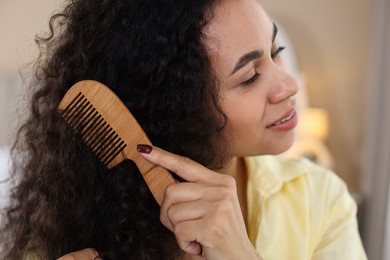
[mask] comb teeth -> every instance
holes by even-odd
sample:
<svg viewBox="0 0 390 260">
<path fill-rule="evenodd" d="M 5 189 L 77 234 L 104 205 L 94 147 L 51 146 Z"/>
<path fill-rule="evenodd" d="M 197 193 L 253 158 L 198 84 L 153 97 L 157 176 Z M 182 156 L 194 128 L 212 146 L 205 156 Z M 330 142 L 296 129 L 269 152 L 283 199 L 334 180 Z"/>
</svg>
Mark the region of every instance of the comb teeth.
<svg viewBox="0 0 390 260">
<path fill-rule="evenodd" d="M 68 105 L 60 114 L 64 119 L 82 138 L 87 145 L 92 151 L 101 161 L 107 167 L 112 160 L 128 145 L 121 139 L 115 131 L 104 119 L 101 115 L 82 93 L 80 92 Z"/>
</svg>

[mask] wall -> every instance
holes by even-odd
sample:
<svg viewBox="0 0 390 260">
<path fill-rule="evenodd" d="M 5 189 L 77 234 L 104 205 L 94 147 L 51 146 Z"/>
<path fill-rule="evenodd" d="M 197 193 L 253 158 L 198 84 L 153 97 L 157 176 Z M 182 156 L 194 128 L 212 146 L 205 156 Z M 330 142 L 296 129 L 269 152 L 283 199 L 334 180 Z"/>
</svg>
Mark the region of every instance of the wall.
<svg viewBox="0 0 390 260">
<path fill-rule="evenodd" d="M 47 26 L 50 15 L 59 5 L 61 1 L 55 0 L 41 0 L 37 1 L 23 0 L 0 0 L 0 82 L 0 147 L 10 145 L 10 140 L 15 134 L 14 128 L 17 124 L 17 115 L 15 108 L 20 105 L 22 101 L 21 92 L 23 91 L 18 72 L 19 68 L 24 67 L 26 63 L 31 62 L 37 54 L 34 40 L 35 34 L 46 32 Z"/>
<path fill-rule="evenodd" d="M 386 229 L 384 230 L 385 236 L 383 241 L 383 245 L 389 245 L 390 243 L 390 193 L 388 194 L 387 203 L 387 213 L 386 226 L 385 224 Z M 383 260 L 390 259 L 390 247 L 388 246 L 384 246 L 383 258 L 382 258 Z"/>
<path fill-rule="evenodd" d="M 21 65 L 31 61 L 36 55 L 34 39 L 35 34 L 45 32 L 48 27 L 48 22 L 50 14 L 59 6 L 60 1 L 56 0 L 41 0 L 37 1 L 25 0 L 0 0 L 0 33 L 1 37 L 0 44 L 0 72 L 4 72 L 15 73 Z"/>
<path fill-rule="evenodd" d="M 288 32 L 297 52 L 301 71 L 305 73 L 308 95 L 311 106 L 323 108 L 329 110 L 330 128 L 330 136 L 327 144 L 335 160 L 335 169 L 341 177 L 347 181 L 351 191 L 360 191 L 359 177 L 361 173 L 360 164 L 364 124 L 364 118 L 366 103 L 365 95 L 367 91 L 370 51 L 370 31 L 372 2 L 368 0 L 332 0 L 322 1 L 300 0 L 289 2 L 282 0 L 259 0 L 266 10 L 282 24 Z"/>
<path fill-rule="evenodd" d="M 374 16 L 372 29 L 373 33 L 373 53 L 371 61 L 371 78 L 370 90 L 367 96 L 369 101 L 368 108 L 369 113 L 366 122 L 365 133 L 366 133 L 364 153 L 362 164 L 365 174 L 363 185 L 365 197 L 363 229 L 364 239 L 368 255 L 370 260 L 390 260 L 390 195 L 389 191 L 390 187 L 390 162 L 389 158 L 390 150 L 390 81 L 390 19 L 389 15 L 390 11 L 390 1 L 386 0 L 373 0 L 374 4 Z"/>
</svg>

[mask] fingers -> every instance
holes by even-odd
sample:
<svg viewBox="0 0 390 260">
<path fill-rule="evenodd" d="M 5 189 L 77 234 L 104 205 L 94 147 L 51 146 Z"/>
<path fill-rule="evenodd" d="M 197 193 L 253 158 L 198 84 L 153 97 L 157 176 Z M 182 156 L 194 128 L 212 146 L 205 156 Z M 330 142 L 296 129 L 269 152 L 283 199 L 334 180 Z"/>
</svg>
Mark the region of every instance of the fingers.
<svg viewBox="0 0 390 260">
<path fill-rule="evenodd" d="M 245 225 L 237 195 L 237 189 L 235 179 L 231 176 L 215 172 L 185 157 L 179 156 L 163 150 L 157 147 L 153 147 L 146 145 L 138 145 L 137 149 L 143 157 L 151 162 L 174 172 L 179 176 L 188 182 L 175 183 L 168 186 L 165 192 L 160 212 L 160 219 L 163 225 L 173 232 L 180 248 L 189 254 L 196 255 L 203 253 L 206 258 L 213 259 L 225 259 L 229 258 L 240 259 L 252 259 L 246 257 L 242 258 L 236 253 L 241 251 L 250 252 L 254 249 L 248 238 Z"/>
<path fill-rule="evenodd" d="M 99 255 L 98 251 L 92 248 L 87 248 L 85 249 L 69 253 L 57 259 L 58 260 L 98 260 L 102 259 Z"/>
<path fill-rule="evenodd" d="M 194 220 L 202 218 L 209 210 L 209 204 L 207 201 L 199 199 L 192 199 L 185 201 L 171 200 L 168 194 L 162 204 L 160 214 L 160 220 L 164 226 L 165 226 L 174 233 L 174 226 L 181 222 L 189 220 Z M 177 193 L 181 193 L 186 190 L 182 189 Z M 193 185 L 195 190 L 199 189 Z M 193 192 L 190 189 L 188 193 Z M 179 188 L 176 190 L 180 190 L 180 186 Z M 189 184 L 185 186 L 190 186 Z M 185 199 L 184 197 L 180 199 Z"/>
<path fill-rule="evenodd" d="M 146 145 L 138 145 L 137 149 L 141 154 L 144 158 L 155 164 L 159 165 L 175 173 L 182 178 L 187 181 L 194 182 L 206 182 L 213 178 L 214 172 L 203 166 L 186 157 L 177 155 L 166 151 L 162 149 L 155 146 L 153 147 Z"/>
<path fill-rule="evenodd" d="M 184 251 L 187 253 L 194 255 L 200 255 L 202 252 L 202 245 L 198 242 L 196 241 L 202 241 L 196 237 L 194 237 L 194 229 L 197 229 L 197 221 L 191 221 L 189 222 L 183 223 L 179 223 L 179 224 L 175 226 L 175 235 L 177 239 L 178 246 Z"/>
</svg>

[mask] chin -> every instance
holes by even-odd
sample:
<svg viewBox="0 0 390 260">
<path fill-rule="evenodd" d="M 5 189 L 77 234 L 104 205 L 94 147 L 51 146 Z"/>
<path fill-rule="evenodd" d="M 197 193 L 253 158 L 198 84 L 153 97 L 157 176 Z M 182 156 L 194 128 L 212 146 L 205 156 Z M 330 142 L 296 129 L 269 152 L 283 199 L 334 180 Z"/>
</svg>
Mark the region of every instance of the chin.
<svg viewBox="0 0 390 260">
<path fill-rule="evenodd" d="M 256 155 L 277 155 L 281 154 L 285 152 L 292 147 L 292 146 L 294 142 L 294 138 L 290 138 L 292 139 L 286 140 L 283 142 L 277 142 L 271 143 L 264 147 L 265 148 Z"/>
<path fill-rule="evenodd" d="M 252 149 L 254 150 L 244 152 L 244 151 L 239 152 L 235 153 L 231 153 L 234 155 L 232 156 L 245 157 L 257 156 L 266 155 L 278 155 L 283 153 L 287 151 L 292 145 L 293 144 L 289 145 L 283 146 L 274 147 L 276 146 L 266 147 L 262 147 L 262 149 Z"/>
<path fill-rule="evenodd" d="M 242 143 L 236 146 L 231 147 L 230 154 L 231 156 L 244 157 L 252 156 L 269 155 L 278 155 L 283 153 L 287 151 L 293 144 L 295 139 L 293 134 L 285 138 L 281 138 L 270 140 L 270 138 L 268 142 L 261 141 L 252 143 L 253 145 L 248 146 L 247 143 Z"/>
</svg>

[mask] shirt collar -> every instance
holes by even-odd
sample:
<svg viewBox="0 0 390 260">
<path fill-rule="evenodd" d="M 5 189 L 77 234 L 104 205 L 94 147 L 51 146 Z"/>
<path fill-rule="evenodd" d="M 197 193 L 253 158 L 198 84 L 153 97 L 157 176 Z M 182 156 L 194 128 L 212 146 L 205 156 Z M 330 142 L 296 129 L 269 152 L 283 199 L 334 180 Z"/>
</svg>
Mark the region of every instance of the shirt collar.
<svg viewBox="0 0 390 260">
<path fill-rule="evenodd" d="M 264 156 L 250 157 L 245 158 L 247 168 L 248 178 L 248 182 L 252 182 L 253 187 L 259 190 L 262 196 L 266 198 L 279 191 L 285 183 L 290 181 L 306 173 L 307 165 L 306 163 L 302 164 L 302 159 L 286 159 L 279 156 L 265 155 Z"/>
</svg>

